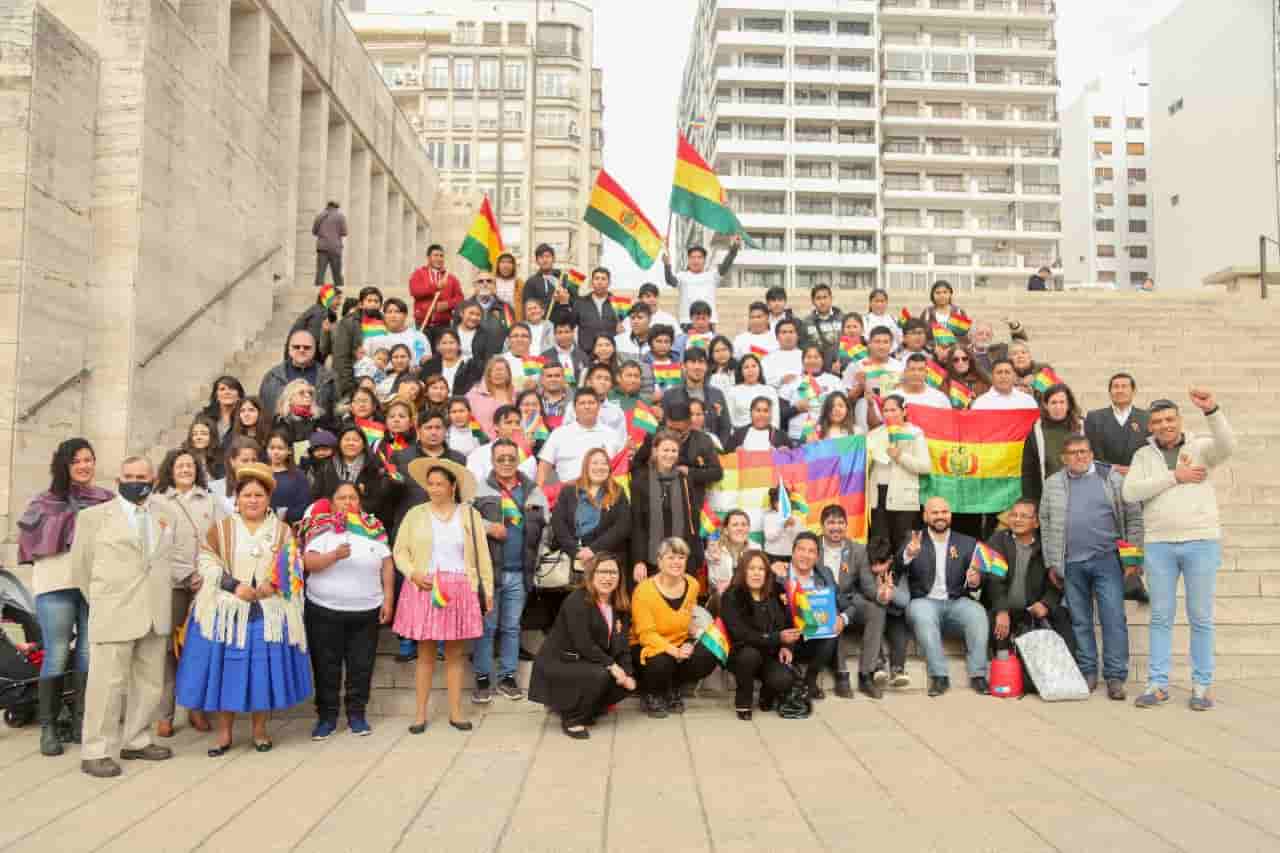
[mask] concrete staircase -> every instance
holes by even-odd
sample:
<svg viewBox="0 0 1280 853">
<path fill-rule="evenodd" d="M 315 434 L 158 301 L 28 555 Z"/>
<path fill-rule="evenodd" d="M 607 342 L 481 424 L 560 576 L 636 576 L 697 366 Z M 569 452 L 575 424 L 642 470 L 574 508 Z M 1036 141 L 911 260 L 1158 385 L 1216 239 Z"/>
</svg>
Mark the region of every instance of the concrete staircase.
<svg viewBox="0 0 1280 853">
<path fill-rule="evenodd" d="M 1280 309 L 1252 297 L 1203 291 L 1146 294 L 1108 293 L 1027 293 L 1020 291 L 981 291 L 961 294 L 956 300 L 972 318 L 993 321 L 1002 335 L 1001 318 L 1018 318 L 1028 329 L 1035 359 L 1053 364 L 1087 409 L 1106 405 L 1106 383 L 1110 374 L 1123 369 L 1137 376 L 1140 403 L 1164 396 L 1184 403 L 1189 384 L 1204 384 L 1216 392 L 1239 441 L 1233 460 L 1213 473 L 1224 522 L 1224 563 L 1218 579 L 1217 620 L 1218 677 L 1225 680 L 1280 676 L 1280 466 L 1266 453 L 1280 448 Z M 315 298 L 311 288 L 289 288 L 276 293 L 274 318 L 253 343 L 226 363 L 226 372 L 240 377 L 249 393 L 255 393 L 263 373 L 282 358 L 284 337 L 292 322 Z M 374 713 L 412 713 L 414 665 L 394 663 L 395 639 L 384 631 L 375 678 Z M 1148 609 L 1129 602 L 1128 607 L 1132 656 L 1131 680 L 1138 684 L 1146 678 Z M 731 336 L 744 328 L 749 303 L 763 298 L 763 291 L 726 289 L 719 294 L 722 329 Z M 190 420 L 208 398 L 208 387 L 195 389 L 171 424 L 160 427 L 153 457 L 181 442 Z M 1188 630 L 1181 600 L 1174 633 L 1174 678 L 1184 682 L 1189 679 Z M 924 293 L 891 293 L 891 312 L 905 305 L 917 312 L 925 302 Z M 840 291 L 836 303 L 857 310 L 865 309 L 865 291 Z M 958 645 L 950 645 L 953 683 L 964 684 L 963 662 Z M 924 686 L 923 662 L 913 656 L 909 669 L 916 690 Z M 1184 407 L 1191 431 L 1202 429 L 1202 418 L 1188 405 Z M 806 294 L 794 293 L 794 308 L 808 311 Z M 444 688 L 443 666 L 436 669 L 436 687 Z M 675 310 L 670 290 L 663 295 L 667 310 Z M 522 663 L 519 677 L 527 685 L 529 664 Z M 295 710 L 309 715 L 309 705 Z M 720 685 L 715 675 L 707 684 Z"/>
</svg>

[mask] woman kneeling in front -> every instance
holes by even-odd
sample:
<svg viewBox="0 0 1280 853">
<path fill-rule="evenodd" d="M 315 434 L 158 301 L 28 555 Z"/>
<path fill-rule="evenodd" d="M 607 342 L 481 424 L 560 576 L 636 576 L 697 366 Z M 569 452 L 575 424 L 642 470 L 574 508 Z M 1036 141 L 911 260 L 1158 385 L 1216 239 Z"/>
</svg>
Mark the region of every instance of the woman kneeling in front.
<svg viewBox="0 0 1280 853">
<path fill-rule="evenodd" d="M 396 567 L 407 579 L 401 590 L 393 630 L 398 636 L 420 642 L 415 676 L 417 717 L 409 732 L 416 734 L 425 732 L 438 643 L 443 641 L 451 727 L 463 731 L 472 730 L 472 723 L 462 719 L 463 641 L 480 637 L 484 631 L 479 597 L 483 595 L 486 611 L 492 609 L 494 582 L 490 551 L 485 536 L 483 519 L 470 503 L 476 494 L 476 481 L 465 467 L 441 458 L 422 457 L 409 464 L 409 475 L 427 491 L 428 502 L 409 509 L 398 531 L 393 554 Z"/>
<path fill-rule="evenodd" d="M 792 647 L 801 637 L 779 595 L 780 589 L 763 551 L 753 549 L 744 552 L 737 565 L 733 579 L 721 599 L 720 612 L 732 649 L 726 665 L 736 680 L 735 708 L 739 719 L 750 720 L 752 716 L 752 698 L 755 679 L 762 683 L 759 701 L 761 711 L 771 710 L 775 702 L 786 694 L 795 680 L 796 672 L 792 667 Z"/>
<path fill-rule="evenodd" d="M 561 608 L 551 632 L 541 648 L 533 667 L 529 699 L 547 706 L 561 715 L 563 732 L 574 739 L 589 738 L 588 728 L 610 706 L 627 697 L 636 687 L 628 645 L 628 600 L 618 558 L 605 552 L 586 564 L 583 586 L 568 597 Z"/>
<path fill-rule="evenodd" d="M 653 718 L 665 718 L 669 713 L 684 713 L 682 688 L 709 675 L 717 667 L 717 659 L 704 645 L 693 643 L 689 631 L 699 589 L 697 581 L 685 574 L 690 550 L 683 540 L 673 537 L 662 540 L 657 551 L 658 573 L 637 585 L 632 600 L 632 647 L 646 712 Z"/>
</svg>

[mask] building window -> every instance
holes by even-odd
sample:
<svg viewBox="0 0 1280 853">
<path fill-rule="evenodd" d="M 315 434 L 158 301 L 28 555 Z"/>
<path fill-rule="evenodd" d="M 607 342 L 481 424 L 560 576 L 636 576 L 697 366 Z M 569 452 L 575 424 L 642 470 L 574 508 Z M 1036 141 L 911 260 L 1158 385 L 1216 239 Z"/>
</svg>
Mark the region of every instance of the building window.
<svg viewBox="0 0 1280 853">
<path fill-rule="evenodd" d="M 475 119 L 474 114 L 474 102 L 469 99 L 455 99 L 453 107 L 453 119 L 452 123 L 454 128 L 460 130 L 469 130 L 473 128 Z"/>
<path fill-rule="evenodd" d="M 574 93 L 572 88 L 570 72 L 565 71 L 540 71 L 537 76 L 537 95 L 544 97 L 556 97 L 563 98 L 572 97 Z"/>
<path fill-rule="evenodd" d="M 743 270 L 742 279 L 743 286 L 748 287 L 764 288 L 783 285 L 785 273 L 781 270 Z"/>
<path fill-rule="evenodd" d="M 524 62 L 511 62 L 509 61 L 505 63 L 504 69 L 503 86 L 505 90 L 512 91 L 519 91 L 525 89 L 525 72 L 526 66 Z"/>
<path fill-rule="evenodd" d="M 830 179 L 833 175 L 831 162 L 797 161 L 795 165 L 794 177 L 798 178 L 819 179 Z"/>
<path fill-rule="evenodd" d="M 784 160 L 740 160 L 738 166 L 738 174 L 742 176 L 774 178 L 780 178 L 785 177 Z"/>
<path fill-rule="evenodd" d="M 448 88 L 449 78 L 449 59 L 443 58 L 433 58 L 429 60 L 428 71 L 428 84 L 430 88 L 442 89 Z"/>
<path fill-rule="evenodd" d="M 1128 117 L 1126 120 L 1126 128 L 1130 130 L 1140 130 L 1145 128 L 1145 119 L 1142 117 Z"/>
<path fill-rule="evenodd" d="M 1144 194 L 1128 194 L 1128 203 L 1130 207 L 1147 207 L 1147 196 Z"/>
<path fill-rule="evenodd" d="M 427 100 L 427 125 L 428 129 L 442 129 L 447 126 L 448 118 L 448 101 L 444 98 L 431 98 Z"/>
<path fill-rule="evenodd" d="M 832 212 L 832 200 L 831 196 L 797 195 L 795 199 L 795 214 L 830 216 Z"/>
<path fill-rule="evenodd" d="M 1114 283 L 1116 280 L 1116 271 L 1098 271 L 1098 281 L 1104 283 Z"/>
<path fill-rule="evenodd" d="M 781 33 L 783 30 L 783 21 L 779 18 L 746 17 L 741 20 L 740 30 L 747 32 L 766 32 Z"/>
<path fill-rule="evenodd" d="M 1134 259 L 1146 259 L 1148 256 L 1148 247 L 1144 245 L 1134 245 L 1126 247 L 1129 258 Z"/>
<path fill-rule="evenodd" d="M 1147 170 L 1140 168 L 1131 168 L 1127 170 L 1128 180 L 1130 184 L 1146 182 L 1147 178 Z"/>
<path fill-rule="evenodd" d="M 498 110 L 498 101 L 490 99 L 483 99 L 477 102 L 477 126 L 482 131 L 495 131 L 499 129 Z"/>
<path fill-rule="evenodd" d="M 1095 157 L 1110 156 L 1113 152 L 1113 147 L 1111 142 L 1094 142 L 1093 147 Z"/>
<path fill-rule="evenodd" d="M 782 89 L 752 88 L 742 88 L 740 102 L 746 104 L 767 104 L 780 105 L 784 103 L 784 94 Z"/>
<path fill-rule="evenodd" d="M 797 54 L 795 57 L 795 67 L 801 69 L 810 70 L 825 71 L 830 69 L 831 61 L 831 57 L 827 55 L 805 54 Z"/>
<path fill-rule="evenodd" d="M 501 45 L 502 25 L 500 22 L 485 22 L 482 27 L 483 37 L 483 43 L 487 45 Z"/>
<path fill-rule="evenodd" d="M 1127 154 L 1134 156 L 1141 156 L 1145 155 L 1145 144 L 1141 142 L 1129 142 L 1126 146 Z"/>
<path fill-rule="evenodd" d="M 431 141 L 426 143 L 426 151 L 427 157 L 436 169 L 443 169 L 445 165 L 445 156 L 447 143 L 440 141 Z"/>
<path fill-rule="evenodd" d="M 763 251 L 772 251 L 779 252 L 784 251 L 784 239 L 783 234 L 751 232 L 749 235 L 753 241 L 759 245 Z"/>
<path fill-rule="evenodd" d="M 523 108 L 518 106 L 516 107 L 508 107 L 504 105 L 503 116 L 503 127 L 507 130 L 523 130 Z"/>
<path fill-rule="evenodd" d="M 847 90 L 838 92 L 838 105 L 842 107 L 867 108 L 872 106 L 872 96 L 870 92 L 860 91 L 849 91 Z"/>
<path fill-rule="evenodd" d="M 775 69 L 779 69 L 783 67 L 783 56 L 780 54 L 766 54 L 750 53 L 742 55 L 741 67 L 750 68 Z"/>
<path fill-rule="evenodd" d="M 504 141 L 502 150 L 504 163 L 504 169 L 523 169 L 525 162 L 525 150 L 523 141 Z"/>
<path fill-rule="evenodd" d="M 1111 118 L 1108 116 L 1093 116 L 1093 127 L 1096 129 L 1109 129 L 1111 126 Z"/>
<path fill-rule="evenodd" d="M 1114 258 L 1116 253 L 1114 244 L 1099 244 L 1097 247 L 1097 257 L 1102 258 Z"/>
<path fill-rule="evenodd" d="M 1114 204 L 1114 195 L 1110 193 L 1097 193 L 1095 196 L 1095 203 L 1097 207 L 1112 207 Z"/>
<path fill-rule="evenodd" d="M 797 86 L 794 92 L 794 103 L 797 105 L 829 105 L 831 101 L 831 94 L 829 90 L 818 88 L 813 88 Z"/>
<path fill-rule="evenodd" d="M 830 234 L 797 233 L 794 238 L 794 251 L 818 251 L 829 252 L 832 248 L 832 238 Z"/>
<path fill-rule="evenodd" d="M 797 19 L 794 23 L 794 30 L 796 33 L 813 34 L 820 34 L 825 35 L 830 33 L 830 22 L 825 20 L 809 19 Z"/>
<path fill-rule="evenodd" d="M 454 88 L 459 89 L 472 89 L 474 82 L 474 64 L 473 60 L 467 59 L 456 59 L 454 63 Z"/>
<path fill-rule="evenodd" d="M 1148 229 L 1148 225 L 1147 220 L 1141 219 L 1130 219 L 1128 225 L 1128 229 L 1130 233 L 1147 233 Z"/>
<path fill-rule="evenodd" d="M 837 34 L 849 36 L 867 36 L 871 35 L 871 30 L 870 23 L 865 21 L 839 21 L 837 24 Z"/>
<path fill-rule="evenodd" d="M 1130 273 L 1130 282 L 1134 285 L 1140 285 L 1144 283 L 1146 279 L 1150 277 L 1148 271 L 1134 271 Z"/>
<path fill-rule="evenodd" d="M 515 212 L 514 209 L 522 204 L 523 192 L 523 185 L 516 183 L 517 184 L 504 183 L 503 190 L 503 201 L 504 211 L 507 213 Z"/>
<path fill-rule="evenodd" d="M 453 143 L 452 148 L 451 168 L 458 169 L 471 169 L 471 143 Z"/>
<path fill-rule="evenodd" d="M 497 59 L 481 59 L 479 62 L 479 87 L 484 90 L 495 90 L 499 88 L 499 63 Z"/>
<path fill-rule="evenodd" d="M 837 253 L 844 254 L 868 254 L 874 252 L 875 248 L 874 239 L 871 235 L 839 235 Z"/>
<path fill-rule="evenodd" d="M 507 28 L 508 45 L 523 45 L 527 43 L 527 26 L 523 23 L 508 23 Z"/>
<path fill-rule="evenodd" d="M 492 141 L 482 141 L 478 143 L 477 152 L 477 167 L 479 171 L 488 172 L 496 171 L 497 167 L 497 153 L 498 147 L 496 142 Z"/>
<path fill-rule="evenodd" d="M 739 138 L 746 140 L 775 141 L 780 141 L 784 139 L 784 129 L 782 124 L 763 124 L 745 123 L 740 126 L 740 133 Z"/>
<path fill-rule="evenodd" d="M 591 146 L 593 150 L 603 150 L 603 130 L 600 128 L 593 128 L 591 131 Z"/>
<path fill-rule="evenodd" d="M 796 280 L 797 286 L 806 289 L 810 289 L 818 285 L 825 285 L 829 287 L 833 285 L 833 276 L 831 270 L 797 270 L 796 275 Z"/>
<path fill-rule="evenodd" d="M 457 23 L 455 39 L 458 43 L 465 44 L 472 44 L 476 42 L 476 23 L 472 21 L 461 21 Z"/>
<path fill-rule="evenodd" d="M 1114 232 L 1115 228 L 1115 224 L 1114 219 L 1100 219 L 1095 219 L 1095 230 L 1099 232 Z"/>
<path fill-rule="evenodd" d="M 535 112 L 535 131 L 537 136 L 561 138 L 568 136 L 570 123 L 569 114 L 562 110 L 543 110 Z"/>
<path fill-rule="evenodd" d="M 1094 172 L 1095 184 L 1097 184 L 1112 180 L 1113 176 L 1113 169 L 1109 167 L 1095 167 Z"/>
</svg>

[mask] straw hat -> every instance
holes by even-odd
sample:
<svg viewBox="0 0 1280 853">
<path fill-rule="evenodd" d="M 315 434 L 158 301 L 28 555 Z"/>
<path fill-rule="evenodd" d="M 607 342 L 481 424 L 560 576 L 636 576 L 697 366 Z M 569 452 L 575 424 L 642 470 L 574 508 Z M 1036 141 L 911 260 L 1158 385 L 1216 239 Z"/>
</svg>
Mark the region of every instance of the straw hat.
<svg viewBox="0 0 1280 853">
<path fill-rule="evenodd" d="M 449 471 L 457 481 L 460 493 L 460 502 L 466 503 L 474 499 L 477 489 L 477 485 L 474 475 L 465 467 L 447 459 L 430 457 L 421 457 L 412 461 L 408 467 L 409 474 L 425 491 L 427 478 L 431 471 L 438 468 Z"/>
<path fill-rule="evenodd" d="M 251 463 L 237 467 L 235 473 L 237 483 L 252 480 L 257 482 L 270 494 L 276 489 L 276 481 L 270 468 L 262 463 Z"/>
</svg>

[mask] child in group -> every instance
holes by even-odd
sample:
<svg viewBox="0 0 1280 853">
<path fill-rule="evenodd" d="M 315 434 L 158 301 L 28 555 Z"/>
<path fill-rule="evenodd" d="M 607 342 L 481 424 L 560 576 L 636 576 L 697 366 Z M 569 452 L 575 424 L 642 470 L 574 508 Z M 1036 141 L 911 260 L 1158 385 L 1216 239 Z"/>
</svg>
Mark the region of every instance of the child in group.
<svg viewBox="0 0 1280 853">
<path fill-rule="evenodd" d="M 864 336 L 868 335 L 876 328 L 882 326 L 890 330 L 893 337 L 891 351 L 901 347 L 902 333 L 896 318 L 889 313 L 888 296 L 885 290 L 876 288 L 870 292 L 869 299 L 869 310 L 862 316 Z"/>
<path fill-rule="evenodd" d="M 673 351 L 677 360 L 683 360 L 685 352 L 690 346 L 701 346 L 708 349 L 711 341 L 715 334 L 711 323 L 712 313 L 711 306 L 703 301 L 695 301 L 690 308 L 690 317 L 691 321 L 689 330 L 679 335 L 674 342 Z"/>
<path fill-rule="evenodd" d="M 390 363 L 390 352 L 386 349 L 378 349 L 370 354 L 366 354 L 367 348 L 362 345 L 357 350 L 357 360 L 352 368 L 356 380 L 367 378 L 373 381 L 375 393 L 378 385 L 384 382 L 387 376 L 387 369 Z"/>
<path fill-rule="evenodd" d="M 455 397 L 450 400 L 448 411 L 448 428 L 445 439 L 446 447 L 465 456 L 478 447 L 487 437 L 477 436 L 471 427 L 472 413 L 469 402 L 464 397 Z"/>
<path fill-rule="evenodd" d="M 773 286 L 766 291 L 766 303 L 768 311 L 768 319 L 770 330 L 776 334 L 777 323 L 784 319 L 794 319 L 792 312 L 787 304 L 787 292 L 783 287 Z"/>
<path fill-rule="evenodd" d="M 796 535 L 805 529 L 803 521 L 797 514 L 792 513 L 785 519 L 779 509 L 779 488 L 775 485 L 769 489 L 768 496 L 770 509 L 763 514 L 762 521 L 764 532 L 764 549 L 773 571 L 781 577 L 785 577 Z"/>
</svg>

